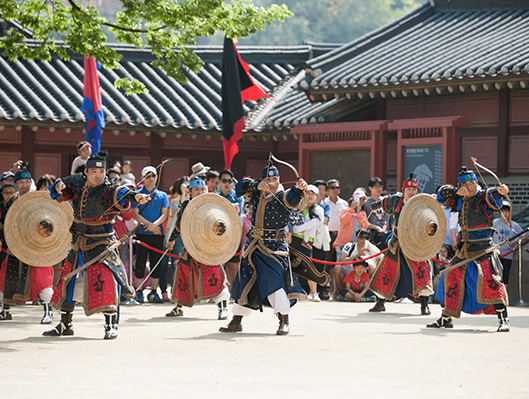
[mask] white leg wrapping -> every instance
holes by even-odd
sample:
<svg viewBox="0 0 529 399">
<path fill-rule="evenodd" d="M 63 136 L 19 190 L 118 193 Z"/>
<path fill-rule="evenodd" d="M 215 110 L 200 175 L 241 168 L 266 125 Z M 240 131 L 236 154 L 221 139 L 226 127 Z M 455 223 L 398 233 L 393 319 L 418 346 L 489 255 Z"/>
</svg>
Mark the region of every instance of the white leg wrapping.
<svg viewBox="0 0 529 399">
<path fill-rule="evenodd" d="M 234 316 L 242 316 L 247 317 L 251 315 L 253 311 L 252 309 L 238 305 L 239 304 L 234 303 L 232 307 L 232 312 Z"/>
<path fill-rule="evenodd" d="M 40 299 L 45 303 L 49 303 L 51 299 L 53 293 L 53 289 L 50 287 L 46 287 L 48 288 L 43 289 L 39 294 Z"/>
<path fill-rule="evenodd" d="M 223 289 L 220 294 L 216 297 L 214 299 L 215 303 L 217 304 L 224 300 L 228 301 L 230 297 L 230 293 L 227 285 L 225 284 Z"/>
<path fill-rule="evenodd" d="M 275 292 L 269 295 L 268 299 L 270 303 L 273 307 L 275 313 L 280 313 L 283 315 L 288 315 L 290 311 L 290 302 L 284 289 L 280 289 Z"/>
</svg>

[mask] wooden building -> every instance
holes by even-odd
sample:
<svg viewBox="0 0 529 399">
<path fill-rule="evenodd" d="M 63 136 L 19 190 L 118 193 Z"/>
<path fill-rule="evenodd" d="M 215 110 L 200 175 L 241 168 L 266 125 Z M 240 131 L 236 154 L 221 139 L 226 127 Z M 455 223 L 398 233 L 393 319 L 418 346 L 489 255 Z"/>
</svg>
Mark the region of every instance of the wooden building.
<svg viewBox="0 0 529 399">
<path fill-rule="evenodd" d="M 472 166 L 470 153 L 511 185 L 513 201 L 518 210 L 529 202 L 529 113 L 529 2 L 518 0 L 432 0 L 390 24 L 361 38 L 311 60 L 305 66 L 306 76 L 295 88 L 305 93 L 311 103 L 321 109 L 311 114 L 312 123 L 294 125 L 290 132 L 299 137 L 299 164 L 302 175 L 313 177 L 341 177 L 350 190 L 365 185 L 369 176 L 378 175 L 395 191 L 409 172 L 416 172 L 423 190 L 431 192 L 440 184 L 455 182 L 460 165 Z M 294 111 L 285 120 L 299 122 L 303 116 Z M 487 184 L 497 184 L 494 179 L 485 174 Z"/>
</svg>

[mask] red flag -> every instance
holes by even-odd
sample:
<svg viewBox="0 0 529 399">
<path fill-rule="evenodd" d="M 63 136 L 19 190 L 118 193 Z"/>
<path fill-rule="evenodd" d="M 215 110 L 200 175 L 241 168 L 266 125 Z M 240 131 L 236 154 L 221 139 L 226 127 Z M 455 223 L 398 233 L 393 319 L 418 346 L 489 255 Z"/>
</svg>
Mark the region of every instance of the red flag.
<svg viewBox="0 0 529 399">
<path fill-rule="evenodd" d="M 100 150 L 100 144 L 102 137 L 101 129 L 105 127 L 106 124 L 102 107 L 103 105 L 100 88 L 100 84 L 97 71 L 101 67 L 94 57 L 87 58 L 85 55 L 84 60 L 85 75 L 84 76 L 83 103 L 81 109 L 86 115 L 86 139 L 92 146 L 92 155 L 98 154 Z"/>
<path fill-rule="evenodd" d="M 236 142 L 242 138 L 242 132 L 245 127 L 245 117 L 243 107 L 244 101 L 254 101 L 262 97 L 270 98 L 259 86 L 254 83 L 249 73 L 249 67 L 241 58 L 232 40 L 225 37 L 222 64 L 222 102 L 223 120 L 222 124 L 223 130 L 223 142 L 225 162 L 225 168 L 229 169 L 235 155 L 238 151 L 238 147 Z"/>
</svg>

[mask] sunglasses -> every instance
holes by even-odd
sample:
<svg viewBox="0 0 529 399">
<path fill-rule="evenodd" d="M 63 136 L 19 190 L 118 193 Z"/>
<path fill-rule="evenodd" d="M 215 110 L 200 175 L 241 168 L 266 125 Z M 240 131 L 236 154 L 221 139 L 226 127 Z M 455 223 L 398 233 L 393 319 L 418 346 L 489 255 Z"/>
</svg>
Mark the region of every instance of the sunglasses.
<svg viewBox="0 0 529 399">
<path fill-rule="evenodd" d="M 368 240 L 372 237 L 365 235 L 361 235 L 360 234 L 359 239 L 363 239 Z"/>
<path fill-rule="evenodd" d="M 145 179 L 150 178 L 156 178 L 156 175 L 150 174 L 149 175 L 145 177 Z"/>
<path fill-rule="evenodd" d="M 231 179 L 221 179 L 222 184 L 223 183 L 227 183 L 229 184 L 233 183 L 233 180 Z"/>
<path fill-rule="evenodd" d="M 336 190 L 341 188 L 338 186 L 330 186 L 329 189 Z"/>
<path fill-rule="evenodd" d="M 122 179 L 115 177 L 110 179 L 112 181 L 119 181 Z"/>
</svg>

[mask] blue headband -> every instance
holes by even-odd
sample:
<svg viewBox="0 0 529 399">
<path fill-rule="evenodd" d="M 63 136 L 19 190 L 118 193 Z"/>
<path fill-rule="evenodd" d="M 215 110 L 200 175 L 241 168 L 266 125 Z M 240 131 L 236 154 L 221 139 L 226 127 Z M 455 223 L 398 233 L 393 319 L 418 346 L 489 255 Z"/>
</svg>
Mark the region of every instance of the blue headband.
<svg viewBox="0 0 529 399">
<path fill-rule="evenodd" d="M 477 181 L 476 175 L 473 173 L 468 173 L 458 177 L 458 183 L 462 183 L 470 181 Z"/>
<path fill-rule="evenodd" d="M 192 188 L 199 187 L 207 187 L 205 180 L 201 179 L 192 179 L 187 187 L 191 190 Z"/>
<path fill-rule="evenodd" d="M 15 174 L 14 178 L 14 182 L 16 182 L 20 180 L 25 179 L 31 180 L 32 178 L 30 172 L 26 171 L 19 171 Z"/>
</svg>

